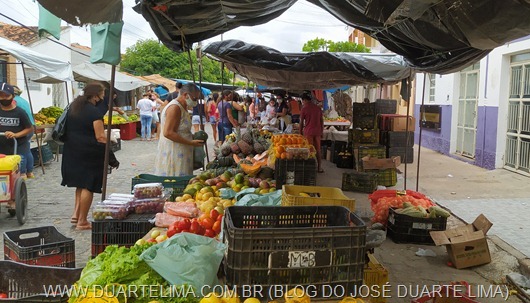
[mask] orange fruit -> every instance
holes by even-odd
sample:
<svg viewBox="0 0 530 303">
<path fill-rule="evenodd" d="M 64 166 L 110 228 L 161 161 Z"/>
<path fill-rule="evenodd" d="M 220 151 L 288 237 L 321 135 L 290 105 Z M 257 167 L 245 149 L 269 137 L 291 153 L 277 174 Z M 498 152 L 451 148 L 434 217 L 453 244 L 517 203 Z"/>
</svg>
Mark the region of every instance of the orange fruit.
<svg viewBox="0 0 530 303">
<path fill-rule="evenodd" d="M 287 159 L 287 153 L 285 152 L 284 151 L 281 155 L 281 159 Z"/>
<path fill-rule="evenodd" d="M 281 138 L 279 141 L 279 145 L 283 145 L 287 144 L 286 138 Z"/>
</svg>

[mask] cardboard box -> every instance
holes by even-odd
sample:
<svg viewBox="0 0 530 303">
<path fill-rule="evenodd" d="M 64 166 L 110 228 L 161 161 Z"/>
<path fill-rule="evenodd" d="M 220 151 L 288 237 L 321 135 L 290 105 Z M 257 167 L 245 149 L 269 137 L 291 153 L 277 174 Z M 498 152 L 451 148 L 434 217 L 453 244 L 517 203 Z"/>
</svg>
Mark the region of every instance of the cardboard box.
<svg viewBox="0 0 530 303">
<path fill-rule="evenodd" d="M 407 118 L 408 117 L 405 116 L 401 117 L 396 117 L 392 118 L 391 126 L 391 131 L 398 132 L 403 131 L 407 131 L 406 122 L 407 124 Z M 408 131 L 415 131 L 415 118 L 413 117 L 409 117 L 409 120 Z"/>
<path fill-rule="evenodd" d="M 369 155 L 362 158 L 363 169 L 382 169 L 397 168 L 401 164 L 400 159 L 401 161 L 400 156 L 393 157 L 384 159 L 378 159 Z"/>
<path fill-rule="evenodd" d="M 450 260 L 457 269 L 465 268 L 490 263 L 491 259 L 490 253 L 486 237 L 487 233 L 493 224 L 481 213 L 472 224 L 457 227 L 449 230 L 441 231 L 431 231 L 430 234 L 436 246 L 445 245 Z"/>
</svg>

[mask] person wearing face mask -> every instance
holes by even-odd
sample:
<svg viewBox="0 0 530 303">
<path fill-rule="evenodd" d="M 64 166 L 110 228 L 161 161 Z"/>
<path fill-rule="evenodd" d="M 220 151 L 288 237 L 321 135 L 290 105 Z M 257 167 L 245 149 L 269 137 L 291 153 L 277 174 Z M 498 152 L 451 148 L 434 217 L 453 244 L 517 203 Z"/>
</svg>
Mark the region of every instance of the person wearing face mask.
<svg viewBox="0 0 530 303">
<path fill-rule="evenodd" d="M 161 116 L 161 134 L 159 139 L 157 156 L 155 157 L 154 174 L 161 176 L 187 176 L 193 174 L 193 148 L 204 145 L 203 140 L 193 140 L 191 129 L 192 125 L 191 119 L 188 110 L 197 105 L 197 101 L 201 93 L 198 87 L 192 83 L 182 85 L 179 96 L 167 104 L 162 111 Z"/>
<path fill-rule="evenodd" d="M 0 137 L 0 154 L 13 154 L 14 150 L 13 144 L 15 144 L 12 139 L 15 138 L 17 146 L 17 152 L 23 159 L 23 163 L 21 163 L 21 171 L 24 173 L 23 178 L 25 175 L 26 169 L 24 168 L 26 159 L 25 151 L 30 148 L 28 136 L 32 131 L 32 124 L 26 112 L 21 108 L 16 106 L 14 102 L 13 102 L 15 94 L 13 86 L 6 83 L 0 83 L 0 132 L 4 132 L 5 136 Z"/>
<path fill-rule="evenodd" d="M 107 139 L 103 122 L 103 115 L 96 105 L 104 99 L 105 89 L 101 83 L 90 83 L 83 89 L 83 95 L 78 96 L 71 104 L 68 110 L 61 168 L 62 178 L 61 186 L 75 187 L 75 205 L 73 214 L 70 222 L 76 226 L 76 230 L 91 230 L 91 225 L 87 218 L 92 202 L 94 193 L 101 193 L 103 182 L 105 150 Z M 109 152 L 109 165 L 115 169 L 120 165 L 112 152 Z"/>
</svg>

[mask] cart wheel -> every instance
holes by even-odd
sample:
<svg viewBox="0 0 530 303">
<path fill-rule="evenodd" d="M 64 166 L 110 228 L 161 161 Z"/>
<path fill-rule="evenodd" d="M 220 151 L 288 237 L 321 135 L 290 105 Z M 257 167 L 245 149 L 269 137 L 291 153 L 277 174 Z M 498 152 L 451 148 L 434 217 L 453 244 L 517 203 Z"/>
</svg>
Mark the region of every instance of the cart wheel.
<svg viewBox="0 0 530 303">
<path fill-rule="evenodd" d="M 14 209 L 8 209 L 8 212 L 11 217 L 15 216 L 16 214 L 16 210 Z"/>
<path fill-rule="evenodd" d="M 17 219 L 20 225 L 22 225 L 26 222 L 27 200 L 27 190 L 26 185 L 24 179 L 20 178 L 18 178 L 15 184 L 15 197 L 16 213 Z"/>
</svg>

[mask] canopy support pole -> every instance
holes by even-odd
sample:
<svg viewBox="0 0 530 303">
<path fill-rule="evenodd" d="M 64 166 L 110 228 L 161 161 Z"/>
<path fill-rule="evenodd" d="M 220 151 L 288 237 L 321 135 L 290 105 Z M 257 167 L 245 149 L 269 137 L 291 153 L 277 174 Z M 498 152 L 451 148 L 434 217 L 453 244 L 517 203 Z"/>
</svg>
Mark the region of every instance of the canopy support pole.
<svg viewBox="0 0 530 303">
<path fill-rule="evenodd" d="M 199 87 L 202 95 L 202 56 L 201 43 L 199 43 L 199 45 L 197 49 L 198 71 L 199 75 Z M 200 115 L 200 111 L 199 110 L 200 125 L 200 129 L 204 131 L 203 115 Z M 210 162 L 208 148 L 206 143 L 206 141 L 204 146 L 205 146 L 207 160 L 208 164 Z M 205 105 L 206 96 L 203 96 L 202 100 L 204 104 L 200 104 L 203 106 L 203 110 L 204 114 L 206 114 L 206 110 Z"/>
<path fill-rule="evenodd" d="M 427 74 L 425 72 L 424 74 L 423 83 L 422 98 L 420 114 L 420 117 L 418 117 L 420 121 L 419 126 L 419 134 L 418 151 L 417 162 L 416 191 L 419 192 L 419 186 L 420 166 L 420 161 L 422 141 L 422 132 L 423 126 L 421 122 L 424 116 L 424 110 L 425 112 L 424 106 L 425 96 L 426 82 L 426 78 Z M 423 114 L 422 112 L 423 109 Z"/>
<path fill-rule="evenodd" d="M 111 142 L 111 138 L 112 128 L 111 130 L 112 122 L 113 100 L 116 70 L 116 65 L 112 65 L 111 72 L 111 77 L 109 93 L 108 100 L 109 100 L 108 105 L 108 121 L 106 130 L 107 130 L 106 136 L 105 153 L 104 160 L 103 179 L 102 196 L 101 201 L 104 201 L 106 198 L 107 178 L 109 171 L 109 155 Z"/>
<path fill-rule="evenodd" d="M 412 83 L 411 85 L 412 79 L 412 75 L 410 75 L 407 82 L 407 87 L 408 93 L 406 112 L 406 135 L 405 142 L 409 143 L 409 130 L 410 110 L 410 106 L 412 91 Z M 405 164 L 404 181 L 404 190 L 408 189 L 407 188 L 407 169 L 408 165 L 407 164 L 408 160 L 407 153 L 405 150 L 405 155 L 404 160 Z"/>
<path fill-rule="evenodd" d="M 68 82 L 65 81 L 65 87 L 67 102 L 67 104 L 70 104 L 70 101 L 68 91 Z"/>
<path fill-rule="evenodd" d="M 42 154 L 41 143 L 38 137 L 37 129 L 36 125 L 33 125 L 33 129 L 35 136 L 36 134 L 36 139 L 39 156 L 39 164 L 41 167 L 43 174 L 45 174 L 45 172 Z M 26 89 L 28 95 L 28 99 L 30 106 L 31 113 L 33 113 L 33 110 L 31 96 L 29 88 L 29 86 L 24 66 L 24 63 L 21 63 L 22 70 L 23 72 Z"/>
</svg>

